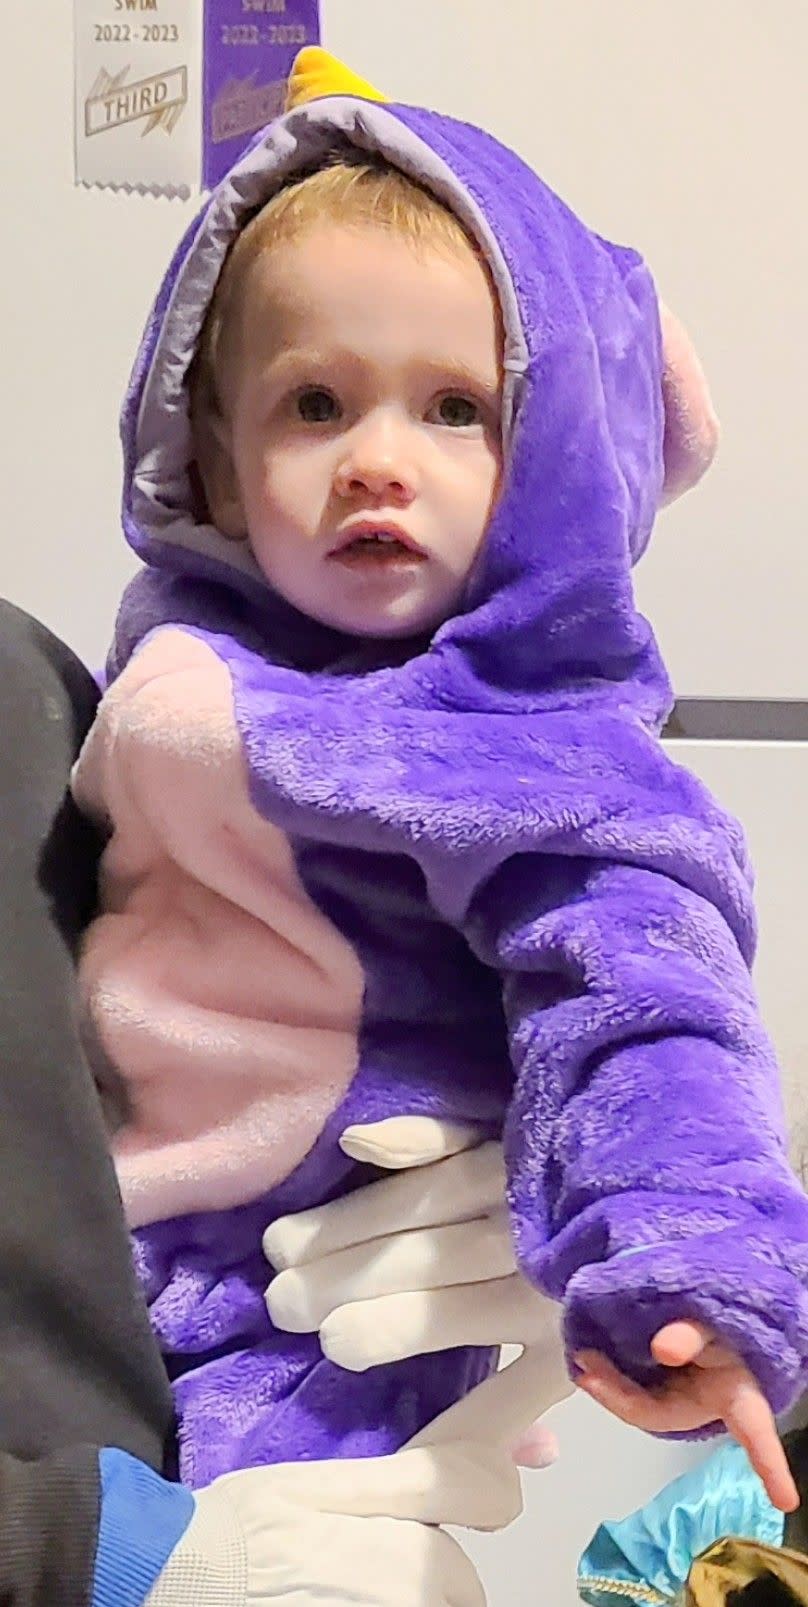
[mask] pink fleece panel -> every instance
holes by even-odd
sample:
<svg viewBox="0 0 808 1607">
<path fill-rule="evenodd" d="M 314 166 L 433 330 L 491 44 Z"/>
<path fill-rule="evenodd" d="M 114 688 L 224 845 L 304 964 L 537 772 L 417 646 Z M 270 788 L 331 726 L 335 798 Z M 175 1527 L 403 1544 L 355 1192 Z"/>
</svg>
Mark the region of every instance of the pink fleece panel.
<svg viewBox="0 0 808 1607">
<path fill-rule="evenodd" d="M 173 627 L 150 638 L 105 696 L 74 773 L 74 793 L 81 808 L 113 828 L 102 862 L 102 913 L 89 930 L 80 967 L 82 995 L 102 1048 L 125 1083 L 130 1109 L 113 1145 L 128 1219 L 132 1227 L 195 1211 L 229 1207 L 259 1196 L 287 1177 L 309 1151 L 354 1076 L 365 978 L 353 949 L 306 896 L 285 834 L 259 817 L 251 804 L 227 669 L 206 644 Z"/>
</svg>

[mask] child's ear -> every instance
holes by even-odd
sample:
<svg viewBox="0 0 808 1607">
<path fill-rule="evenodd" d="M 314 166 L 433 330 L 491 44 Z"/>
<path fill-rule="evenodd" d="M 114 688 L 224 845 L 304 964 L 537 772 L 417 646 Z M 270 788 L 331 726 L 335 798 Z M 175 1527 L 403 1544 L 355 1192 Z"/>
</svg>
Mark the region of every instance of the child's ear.
<svg viewBox="0 0 808 1607">
<path fill-rule="evenodd" d="M 210 521 L 223 536 L 232 541 L 247 541 L 247 525 L 230 440 L 230 431 L 226 421 L 210 410 L 205 409 L 193 422 L 193 431 L 198 478 L 201 483 Z"/>
<path fill-rule="evenodd" d="M 695 485 L 710 466 L 717 450 L 719 435 L 719 423 L 712 403 L 706 378 L 692 342 L 683 325 L 664 304 L 660 302 L 660 314 L 664 362 L 662 382 L 665 414 L 664 443 L 664 477 L 662 504 L 666 505 Z"/>
</svg>

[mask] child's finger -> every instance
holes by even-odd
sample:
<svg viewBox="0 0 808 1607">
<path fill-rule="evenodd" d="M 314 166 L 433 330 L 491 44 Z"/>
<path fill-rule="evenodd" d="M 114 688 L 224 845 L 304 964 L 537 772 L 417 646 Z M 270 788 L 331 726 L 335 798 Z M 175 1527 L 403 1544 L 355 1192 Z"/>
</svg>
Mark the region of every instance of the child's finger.
<svg viewBox="0 0 808 1607">
<path fill-rule="evenodd" d="M 714 1334 L 702 1324 L 694 1321 L 678 1321 L 668 1325 L 659 1331 L 652 1341 L 651 1350 L 654 1360 L 667 1367 L 683 1367 L 702 1360 L 705 1352 L 714 1342 Z"/>
<path fill-rule="evenodd" d="M 574 1358 L 583 1371 L 576 1379 L 577 1386 L 625 1423 L 652 1433 L 687 1432 L 716 1421 L 723 1421 L 728 1432 L 744 1447 L 774 1506 L 783 1511 L 796 1510 L 799 1499 L 771 1410 L 751 1374 L 737 1362 L 725 1380 L 709 1367 L 696 1374 L 685 1374 L 658 1393 L 648 1391 L 624 1377 L 604 1356 L 586 1351 Z"/>
<path fill-rule="evenodd" d="M 783 1512 L 794 1511 L 799 1505 L 799 1497 L 770 1407 L 750 1374 L 732 1393 L 732 1399 L 727 1402 L 723 1415 L 728 1432 L 743 1446 L 754 1469 L 762 1481 L 773 1505 Z"/>
</svg>

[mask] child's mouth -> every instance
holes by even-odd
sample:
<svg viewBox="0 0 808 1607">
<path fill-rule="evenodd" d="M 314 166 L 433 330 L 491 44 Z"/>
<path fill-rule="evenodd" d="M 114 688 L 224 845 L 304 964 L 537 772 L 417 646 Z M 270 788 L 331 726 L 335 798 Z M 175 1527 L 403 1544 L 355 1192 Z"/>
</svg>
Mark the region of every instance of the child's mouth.
<svg viewBox="0 0 808 1607">
<path fill-rule="evenodd" d="M 349 568 L 369 566 L 387 569 L 395 569 L 423 562 L 426 555 L 410 540 L 392 531 L 384 529 L 364 529 L 331 552 L 330 556 Z"/>
</svg>

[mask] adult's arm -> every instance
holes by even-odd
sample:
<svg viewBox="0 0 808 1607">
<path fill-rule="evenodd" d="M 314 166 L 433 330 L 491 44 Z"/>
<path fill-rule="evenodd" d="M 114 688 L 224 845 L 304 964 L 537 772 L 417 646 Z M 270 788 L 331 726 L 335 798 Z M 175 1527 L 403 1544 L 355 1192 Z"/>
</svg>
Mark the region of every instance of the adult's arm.
<svg viewBox="0 0 808 1607">
<path fill-rule="evenodd" d="M 73 974 L 76 942 L 94 901 L 98 845 L 66 796 L 70 769 L 98 700 L 93 680 L 68 650 L 36 622 L 8 604 L 0 604 L 0 1243 L 0 1599 L 10 1607 L 82 1607 L 91 1600 L 100 1533 L 114 1550 L 126 1530 L 113 1513 L 142 1500 L 144 1486 L 161 1470 L 172 1419 L 170 1388 L 133 1275 L 129 1245 L 97 1093 L 82 1053 L 76 1016 Z M 191 1499 L 159 1479 L 154 1497 L 165 1510 L 167 1529 L 151 1557 L 145 1535 L 143 1596 L 190 1517 Z"/>
</svg>

